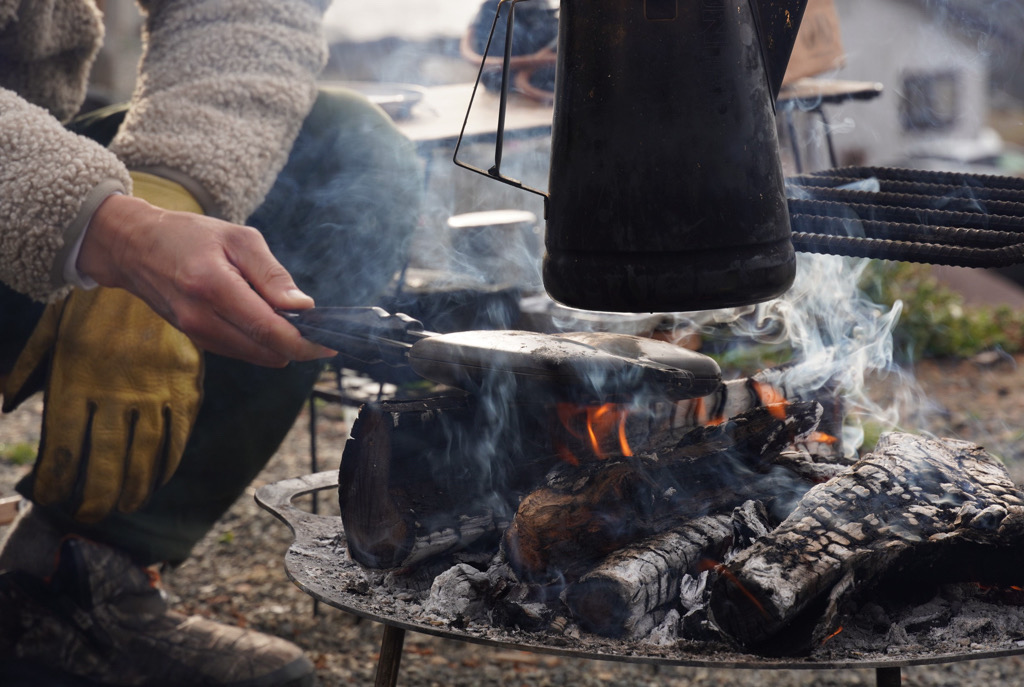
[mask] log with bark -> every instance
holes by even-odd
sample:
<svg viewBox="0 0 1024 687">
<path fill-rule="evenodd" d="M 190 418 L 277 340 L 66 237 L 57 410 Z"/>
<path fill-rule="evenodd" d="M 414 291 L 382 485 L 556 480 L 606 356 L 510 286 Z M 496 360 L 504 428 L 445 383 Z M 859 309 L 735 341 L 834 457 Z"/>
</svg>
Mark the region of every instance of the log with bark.
<svg viewBox="0 0 1024 687">
<path fill-rule="evenodd" d="M 417 564 L 445 553 L 474 546 L 497 548 L 498 537 L 509 523 L 519 496 L 541 479 L 558 458 L 543 442 L 542 432 L 532 426 L 530 417 L 516 417 L 516 406 L 503 409 L 513 419 L 492 417 L 495 410 L 462 393 L 416 401 L 394 401 L 363 405 L 346 444 L 339 472 L 339 503 L 351 557 L 360 564 L 372 569 L 395 569 Z"/>
<path fill-rule="evenodd" d="M 710 620 L 722 633 L 744 649 L 777 654 L 796 654 L 814 647 L 837 629 L 843 604 L 894 579 L 913 579 L 918 584 L 959 580 L 983 582 L 1024 582 L 1024 495 L 1014 485 L 1003 466 L 980 447 L 956 440 L 936 440 L 895 432 L 882 437 L 874 451 L 855 464 L 849 472 L 810 489 L 787 519 L 719 570 L 710 592 Z"/>
<path fill-rule="evenodd" d="M 526 580 L 539 581 L 561 578 L 573 581 L 608 554 L 639 539 L 670 530 L 689 519 L 733 508 L 750 498 L 770 502 L 786 501 L 786 509 L 811 486 L 787 469 L 775 466 L 774 461 L 798 437 L 815 430 L 823 410 L 815 401 L 755 408 L 721 425 L 700 427 L 687 433 L 677 445 L 657 452 L 576 466 L 563 465 L 553 469 L 545 485 L 524 496 L 502 541 L 503 551 L 516 573 Z"/>
</svg>

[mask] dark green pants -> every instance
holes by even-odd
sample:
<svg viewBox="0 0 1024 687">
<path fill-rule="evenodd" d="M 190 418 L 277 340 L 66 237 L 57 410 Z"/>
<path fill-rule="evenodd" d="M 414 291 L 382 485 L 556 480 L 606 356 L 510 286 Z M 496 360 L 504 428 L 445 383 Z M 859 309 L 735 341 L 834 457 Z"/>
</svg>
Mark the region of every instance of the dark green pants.
<svg viewBox="0 0 1024 687">
<path fill-rule="evenodd" d="M 381 111 L 356 94 L 340 90 L 322 91 L 298 138 L 287 163 L 265 201 L 246 222 L 262 231 L 276 257 L 290 270 L 298 285 L 321 305 L 373 305 L 404 260 L 408 240 L 419 218 L 422 176 L 413 146 Z M 62 528 L 115 546 L 133 554 L 141 563 L 180 562 L 232 504 L 278 449 L 321 371 L 321 363 L 294 363 L 282 369 L 263 368 L 207 353 L 203 404 L 177 473 L 139 513 L 114 514 L 97 525 L 86 528 L 55 507 L 44 512 Z M 0 285 L 0 355 L 8 358 L 23 345 L 42 307 Z M 82 117 L 71 128 L 107 144 L 123 118 L 124 109 L 114 107 Z"/>
</svg>

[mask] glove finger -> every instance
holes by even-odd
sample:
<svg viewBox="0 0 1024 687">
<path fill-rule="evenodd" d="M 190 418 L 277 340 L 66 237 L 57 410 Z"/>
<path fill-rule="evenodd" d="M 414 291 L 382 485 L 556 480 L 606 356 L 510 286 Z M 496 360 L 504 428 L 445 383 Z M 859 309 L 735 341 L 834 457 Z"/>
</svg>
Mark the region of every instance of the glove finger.
<svg viewBox="0 0 1024 687">
<path fill-rule="evenodd" d="M 80 412 L 64 412 L 54 407 L 61 402 L 49 398 L 45 401 L 39 452 L 34 468 L 32 493 L 33 501 L 44 506 L 62 503 L 77 503 L 76 495 L 83 487 L 87 461 L 82 459 L 88 452 L 89 437 L 95 406 L 86 400 L 77 400 L 85 408 Z"/>
<path fill-rule="evenodd" d="M 94 523 L 104 518 L 116 507 L 124 486 L 126 468 L 128 439 L 134 422 L 133 415 L 134 411 L 114 404 L 100 404 L 94 413 L 88 443 L 82 454 L 82 463 L 86 466 L 80 503 L 74 517 L 81 522 Z"/>
<path fill-rule="evenodd" d="M 159 417 L 146 413 L 141 414 L 132 442 L 125 485 L 118 507 L 123 512 L 132 512 L 141 508 L 156 489 L 167 483 L 176 471 L 181 461 L 198 409 L 198 402 L 186 410 L 186 417 L 173 413 L 170 407 L 165 407 Z"/>
<path fill-rule="evenodd" d="M 120 512 L 134 512 L 143 506 L 158 485 L 162 483 L 168 445 L 164 416 L 170 412 L 153 405 L 148 405 L 136 410 L 133 417 L 134 422 L 128 440 L 126 470 L 123 487 L 119 496 L 117 507 Z"/>
</svg>

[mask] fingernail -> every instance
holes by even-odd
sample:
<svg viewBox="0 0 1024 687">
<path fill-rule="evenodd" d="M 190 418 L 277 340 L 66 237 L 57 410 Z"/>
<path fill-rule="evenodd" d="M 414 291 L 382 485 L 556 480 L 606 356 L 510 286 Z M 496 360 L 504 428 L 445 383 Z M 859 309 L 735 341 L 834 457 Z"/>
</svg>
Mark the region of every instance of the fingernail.
<svg viewBox="0 0 1024 687">
<path fill-rule="evenodd" d="M 296 288 L 293 288 L 286 291 L 285 295 L 290 299 L 295 300 L 303 300 L 312 301 L 313 299 L 307 294 Z"/>
</svg>

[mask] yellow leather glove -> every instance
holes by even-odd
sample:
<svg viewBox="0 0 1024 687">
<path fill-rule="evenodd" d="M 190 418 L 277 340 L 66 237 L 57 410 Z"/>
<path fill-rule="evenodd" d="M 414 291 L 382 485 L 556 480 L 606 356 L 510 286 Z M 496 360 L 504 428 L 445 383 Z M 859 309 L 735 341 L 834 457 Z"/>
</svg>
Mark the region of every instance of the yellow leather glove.
<svg viewBox="0 0 1024 687">
<path fill-rule="evenodd" d="M 45 373 L 43 425 L 39 453 L 34 469 L 33 500 L 42 505 L 63 504 L 80 522 L 97 522 L 115 509 L 129 513 L 141 507 L 157 487 L 167 482 L 178 466 L 200 404 L 202 389 L 202 354 L 192 342 L 139 299 L 122 289 L 100 287 L 86 291 L 75 291 L 62 302 L 49 305 L 10 374 L 4 388 L 4 412 L 13 408 L 34 389 L 32 381 Z M 200 212 L 199 204 L 180 185 L 152 175 L 133 173 L 134 195 L 166 209 Z"/>
</svg>

